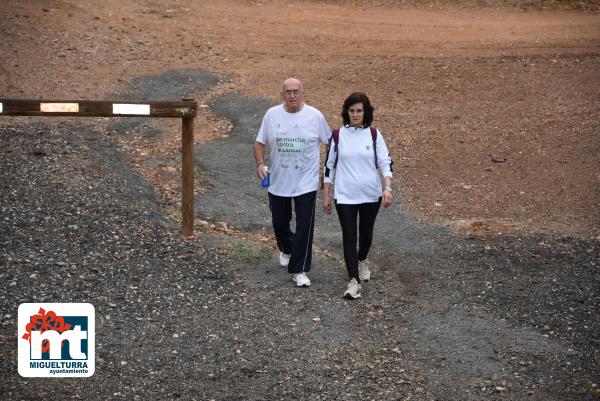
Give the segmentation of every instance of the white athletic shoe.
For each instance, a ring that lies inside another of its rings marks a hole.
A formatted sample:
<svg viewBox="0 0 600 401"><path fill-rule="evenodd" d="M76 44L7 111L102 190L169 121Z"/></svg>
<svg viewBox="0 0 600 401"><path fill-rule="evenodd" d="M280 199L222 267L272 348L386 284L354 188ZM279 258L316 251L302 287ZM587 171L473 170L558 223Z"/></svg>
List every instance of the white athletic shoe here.
<svg viewBox="0 0 600 401"><path fill-rule="evenodd" d="M346 291L344 293L344 297L352 299L356 299L361 297L360 290L361 292L361 286L355 278L352 278L348 284L347 287Z"/></svg>
<svg viewBox="0 0 600 401"><path fill-rule="evenodd" d="M302 273L294 274L293 277L293 281L297 283L295 284L299 287L309 287L311 284L310 280L304 272Z"/></svg>
<svg viewBox="0 0 600 401"><path fill-rule="evenodd" d="M358 263L359 277L361 281L369 281L371 276L371 273L369 269L369 261L365 259L364 261L359 261Z"/></svg>
<svg viewBox="0 0 600 401"><path fill-rule="evenodd" d="M286 267L288 266L291 255L290 254L286 254L282 252L280 252L279 259L279 263L281 267Z"/></svg>

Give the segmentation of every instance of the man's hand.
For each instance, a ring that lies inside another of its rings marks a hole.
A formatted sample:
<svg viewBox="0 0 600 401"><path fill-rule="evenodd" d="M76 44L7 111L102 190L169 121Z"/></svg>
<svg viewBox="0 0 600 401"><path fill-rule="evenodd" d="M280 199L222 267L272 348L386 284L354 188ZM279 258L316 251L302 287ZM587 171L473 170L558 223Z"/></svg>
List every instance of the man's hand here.
<svg viewBox="0 0 600 401"><path fill-rule="evenodd" d="M257 166L256 171L256 173L260 180L264 179L267 174L267 169L266 169L264 164L262 163L261 163Z"/></svg>

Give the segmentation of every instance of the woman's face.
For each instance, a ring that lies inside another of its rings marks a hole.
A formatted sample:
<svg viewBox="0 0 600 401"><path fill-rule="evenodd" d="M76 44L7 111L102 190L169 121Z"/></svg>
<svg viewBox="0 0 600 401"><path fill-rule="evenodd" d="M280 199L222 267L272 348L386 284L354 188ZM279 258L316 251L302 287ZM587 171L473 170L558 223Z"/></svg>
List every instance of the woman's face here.
<svg viewBox="0 0 600 401"><path fill-rule="evenodd" d="M363 124L364 116L364 110L362 102L360 103L356 103L350 106L348 110L349 117L350 119L350 123L353 125L359 126Z"/></svg>

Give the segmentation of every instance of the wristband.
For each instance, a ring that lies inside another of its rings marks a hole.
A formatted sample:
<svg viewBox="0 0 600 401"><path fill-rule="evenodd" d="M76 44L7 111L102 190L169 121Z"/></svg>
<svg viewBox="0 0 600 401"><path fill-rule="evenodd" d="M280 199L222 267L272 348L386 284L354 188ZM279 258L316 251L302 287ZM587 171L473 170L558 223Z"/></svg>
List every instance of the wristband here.
<svg viewBox="0 0 600 401"><path fill-rule="evenodd" d="M261 165L264 165L264 162L258 162L256 166L257 168Z"/></svg>
<svg viewBox="0 0 600 401"><path fill-rule="evenodd" d="M388 191L392 192L392 190L391 186L384 186L384 190L390 190Z"/></svg>

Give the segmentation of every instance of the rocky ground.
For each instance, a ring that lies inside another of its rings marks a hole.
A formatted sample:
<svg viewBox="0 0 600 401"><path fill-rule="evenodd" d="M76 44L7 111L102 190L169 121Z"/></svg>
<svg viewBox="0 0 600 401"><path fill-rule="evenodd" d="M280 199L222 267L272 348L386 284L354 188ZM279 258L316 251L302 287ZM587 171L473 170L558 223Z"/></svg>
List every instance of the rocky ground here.
<svg viewBox="0 0 600 401"><path fill-rule="evenodd" d="M452 400L598 400L600 307L598 87L600 25L595 2L518 2L461 2L457 8L442 2L205 2L198 4L154 1L122 2L6 2L0 4L1 55L0 97L49 98L198 99L196 237L183 241L179 236L179 121L15 118L0 120L0 277L5 284L0 294L1 399L52 399L57 398L251 400L295 399ZM298 291L277 265L264 194L255 181L250 146L264 110L275 101L279 82L290 74L305 80L308 101L323 110L331 125L339 124L339 105L348 92L359 88L373 96L378 120L396 160L396 204L379 216L373 253L374 275L359 303L341 299L345 279L336 217L318 213L312 288ZM23 379L16 373L16 309L21 302L92 302L97 314L97 369L92 379L60 380Z"/></svg>
<svg viewBox="0 0 600 401"><path fill-rule="evenodd" d="M382 213L382 218L397 227L378 226L378 244L370 255L374 266L373 281L365 285L363 301L349 302L341 298L345 277L337 246L340 240L333 223L320 215L311 289L296 289L275 260L271 241L256 226L247 240L227 223L198 227L198 239L183 241L177 234L177 221L163 217L152 186L128 166L114 140L86 125L30 123L5 127L2 133L2 279L6 284L0 296L3 314L0 338L4 364L1 391L4 399L52 399L56 398L133 399L271 400L276 399L477 400L482 399L597 400L598 355L599 241L549 235L458 237L445 229L422 226L398 213ZM16 372L15 306L22 302L90 302L95 306L97 323L97 368L92 379L22 379ZM255 207L237 215L240 220L258 221L265 209ZM242 188L260 198L256 181ZM199 201L218 202L219 195L209 196Z"/></svg>

